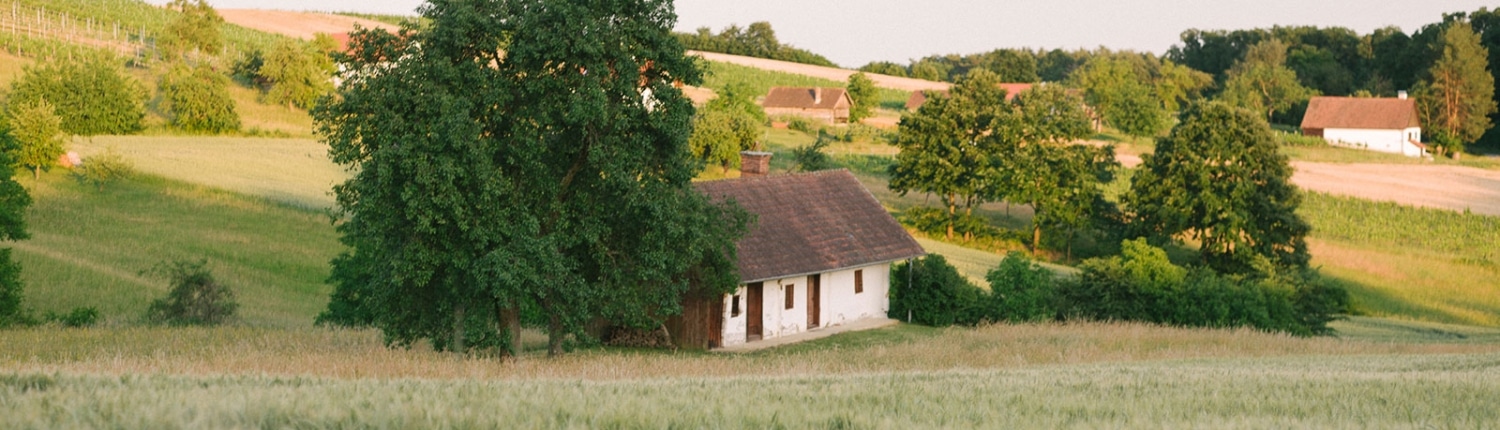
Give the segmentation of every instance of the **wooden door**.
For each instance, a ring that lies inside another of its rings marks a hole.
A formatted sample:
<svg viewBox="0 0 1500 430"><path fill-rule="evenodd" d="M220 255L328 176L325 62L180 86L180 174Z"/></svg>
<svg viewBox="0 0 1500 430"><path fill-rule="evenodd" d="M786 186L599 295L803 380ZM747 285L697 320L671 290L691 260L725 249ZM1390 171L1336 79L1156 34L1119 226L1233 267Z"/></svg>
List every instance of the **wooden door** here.
<svg viewBox="0 0 1500 430"><path fill-rule="evenodd" d="M808 302L807 327L810 329L820 327L820 308L821 290L820 286L821 275L817 274L808 276Z"/></svg>
<svg viewBox="0 0 1500 430"><path fill-rule="evenodd" d="M762 313L763 301L763 282L755 282L747 285L746 309L747 317L747 341L759 340L763 338L763 317Z"/></svg>

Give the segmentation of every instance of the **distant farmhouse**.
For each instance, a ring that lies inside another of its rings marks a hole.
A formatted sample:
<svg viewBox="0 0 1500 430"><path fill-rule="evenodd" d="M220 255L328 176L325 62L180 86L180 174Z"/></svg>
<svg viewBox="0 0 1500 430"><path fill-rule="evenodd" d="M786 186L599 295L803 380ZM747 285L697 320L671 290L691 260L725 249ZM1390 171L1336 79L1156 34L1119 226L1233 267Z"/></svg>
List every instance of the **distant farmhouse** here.
<svg viewBox="0 0 1500 430"><path fill-rule="evenodd" d="M848 123L852 100L843 88L797 87L772 87L762 103L763 108L768 116L785 115L797 115L836 124Z"/></svg>
<svg viewBox="0 0 1500 430"><path fill-rule="evenodd" d="M1419 157L1427 154L1427 147L1421 143L1421 130L1414 100L1407 98L1404 92L1397 98L1314 97L1310 101L1301 126L1304 135L1322 137L1330 144Z"/></svg>
<svg viewBox="0 0 1500 430"><path fill-rule="evenodd" d="M915 111L926 102L929 92L946 96L949 94L949 90L924 90L922 91L913 91L906 103L906 109L909 111ZM1002 89L1006 91L1006 101L1013 101L1020 94L1030 89L1036 85L1032 83L1001 83L997 85Z"/></svg>
<svg viewBox="0 0 1500 430"><path fill-rule="evenodd" d="M703 348L730 347L857 322L887 319L890 264L924 255L923 249L848 170L767 176L770 153L746 153L742 178L695 183L695 189L718 201L731 200L757 217L748 234L736 243L741 284L732 294L720 297L687 297L682 316L669 319L667 326L677 346Z"/></svg>

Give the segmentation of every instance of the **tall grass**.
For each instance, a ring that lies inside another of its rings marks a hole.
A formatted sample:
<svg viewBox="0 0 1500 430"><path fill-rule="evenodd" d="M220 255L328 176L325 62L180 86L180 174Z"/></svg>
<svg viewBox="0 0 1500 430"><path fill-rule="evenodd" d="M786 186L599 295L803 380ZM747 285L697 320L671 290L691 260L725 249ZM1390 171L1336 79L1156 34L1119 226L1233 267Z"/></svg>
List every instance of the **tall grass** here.
<svg viewBox="0 0 1500 430"><path fill-rule="evenodd" d="M1500 217L1414 207L1308 192L1298 213L1313 226L1310 244L1315 266L1321 266L1324 274L1345 280L1358 311L1370 314L1442 322L1500 326Z"/></svg>
<svg viewBox="0 0 1500 430"><path fill-rule="evenodd" d="M138 275L161 261L185 258L206 258L217 278L236 290L244 323L273 326L307 326L323 307L330 289L323 281L328 277L328 262L341 248L326 213L148 175L96 189L69 179L61 170L43 175L40 182L25 180L35 201L26 214L32 239L5 245L15 247L25 283L25 303L40 313L90 305L98 308L109 325L138 322L150 300L166 294L167 281Z"/></svg>
<svg viewBox="0 0 1500 430"><path fill-rule="evenodd" d="M335 380L295 377L250 376L210 377L148 376L115 377L66 374L0 374L0 417L12 428L101 427L132 428L196 427L223 428L435 427L440 428L974 428L1179 428L1258 428L1351 427L1368 428L1484 428L1500 420L1494 401L1500 394L1500 353L1442 356L1381 356L1185 361L1045 367L1014 370L978 370L829 376L701 378L608 382L561 380L512 381L392 379Z"/></svg>
<svg viewBox="0 0 1500 430"><path fill-rule="evenodd" d="M649 380L662 378L775 377L945 371L960 369L1015 369L1042 366L1121 362L1296 356L1348 356L1378 354L1500 353L1500 331L1493 329L1448 329L1441 326L1415 326L1426 332L1468 336L1463 339L1420 339L1412 343L1385 333L1369 342L1357 338L1301 338L1252 330L1184 329L1129 323L1080 322L1030 325L1004 325L943 329L909 325L837 334L827 338L744 354L656 350L586 349L555 359L543 359L544 339L534 336L528 342L529 352L516 361L457 357L419 345L411 350L385 348L377 331L311 328L233 327L205 328L128 327L83 329L35 328L0 331L0 369L17 372L42 373L228 375L257 375L349 378ZM1397 327L1413 327L1399 322L1389 323ZM1361 319L1351 327L1367 326ZM1423 335L1415 330L1406 337Z"/></svg>
<svg viewBox="0 0 1500 430"><path fill-rule="evenodd" d="M218 188L316 210L333 207L332 186L349 178L347 171L328 160L326 146L314 140L259 138L186 136L104 136L90 139L78 138L70 146L85 157L103 152L111 146L134 164L138 170L176 180Z"/></svg>

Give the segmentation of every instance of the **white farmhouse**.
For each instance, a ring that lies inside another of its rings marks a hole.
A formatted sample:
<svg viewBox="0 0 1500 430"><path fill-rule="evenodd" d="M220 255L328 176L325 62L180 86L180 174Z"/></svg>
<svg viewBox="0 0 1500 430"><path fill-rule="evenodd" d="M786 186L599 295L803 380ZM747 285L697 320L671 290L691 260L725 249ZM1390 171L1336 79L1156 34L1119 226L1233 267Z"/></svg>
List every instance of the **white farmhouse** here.
<svg viewBox="0 0 1500 430"><path fill-rule="evenodd" d="M1414 100L1407 98L1403 92L1400 98L1387 98L1314 97L1310 101L1301 126L1304 135L1321 137L1334 145L1419 157L1427 154L1427 147L1421 143L1421 130Z"/></svg>
<svg viewBox="0 0 1500 430"><path fill-rule="evenodd" d="M675 343L680 347L719 348L796 334L865 319L887 319L890 264L924 255L922 247L894 220L868 190L846 169L786 175L767 176L769 153L746 153L741 178L696 183L694 188L718 201L730 200L756 216L747 235L736 243L741 285L731 294L721 297L685 298L683 316L671 318L667 325Z"/></svg>

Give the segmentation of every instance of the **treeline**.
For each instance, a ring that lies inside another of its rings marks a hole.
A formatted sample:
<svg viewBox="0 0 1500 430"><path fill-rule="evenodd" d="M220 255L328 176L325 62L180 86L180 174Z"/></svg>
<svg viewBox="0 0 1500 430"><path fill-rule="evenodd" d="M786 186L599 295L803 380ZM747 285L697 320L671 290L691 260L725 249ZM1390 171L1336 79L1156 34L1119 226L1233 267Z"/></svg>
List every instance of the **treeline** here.
<svg viewBox="0 0 1500 430"><path fill-rule="evenodd" d="M700 27L693 33L675 33L681 44L687 49L753 57L830 67L838 66L823 56L808 51L783 44L777 38L769 22L756 22L743 29L736 25L730 25L715 35L709 27Z"/></svg>

